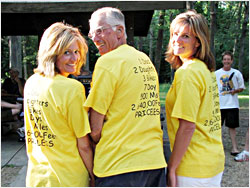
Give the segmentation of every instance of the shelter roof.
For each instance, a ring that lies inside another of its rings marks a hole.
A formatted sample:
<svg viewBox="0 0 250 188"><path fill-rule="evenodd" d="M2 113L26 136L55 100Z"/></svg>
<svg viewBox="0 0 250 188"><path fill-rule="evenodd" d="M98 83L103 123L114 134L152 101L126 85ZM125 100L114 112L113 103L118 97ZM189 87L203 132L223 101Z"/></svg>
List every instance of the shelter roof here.
<svg viewBox="0 0 250 188"><path fill-rule="evenodd" d="M1 35L41 35L45 29L55 22L64 21L69 24L80 27L83 34L87 35L89 29L88 22L92 12L101 7L109 6L118 8L122 10L125 16L126 26L132 27L135 36L146 36L149 28L154 10L175 9L184 9L186 5L186 1L99 1L91 0L93 1L73 0L1 0Z"/></svg>

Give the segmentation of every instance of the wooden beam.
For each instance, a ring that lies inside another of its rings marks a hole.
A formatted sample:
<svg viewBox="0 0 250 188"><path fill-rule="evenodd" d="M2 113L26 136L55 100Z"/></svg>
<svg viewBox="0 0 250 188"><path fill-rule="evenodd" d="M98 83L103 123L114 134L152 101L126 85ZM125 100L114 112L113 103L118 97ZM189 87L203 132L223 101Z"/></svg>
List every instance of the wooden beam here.
<svg viewBox="0 0 250 188"><path fill-rule="evenodd" d="M107 6L112 7L116 7L124 11L129 11L152 10L175 9L186 9L186 1L60 1L62 2L54 1L30 1L18 0L20 1L14 0L1 0L1 12L4 13L53 13L58 12L56 13L71 12L92 12L99 8Z"/></svg>
<svg viewBox="0 0 250 188"><path fill-rule="evenodd" d="M16 68L19 72L19 76L22 77L22 65L21 48L21 36L10 36L9 45L10 46L9 49L10 58L9 59L9 65L10 69L12 67Z"/></svg>
<svg viewBox="0 0 250 188"><path fill-rule="evenodd" d="M127 39L127 43L132 46L134 45L134 12L128 12L127 15L126 20L125 18L126 25L127 29L126 27Z"/></svg>

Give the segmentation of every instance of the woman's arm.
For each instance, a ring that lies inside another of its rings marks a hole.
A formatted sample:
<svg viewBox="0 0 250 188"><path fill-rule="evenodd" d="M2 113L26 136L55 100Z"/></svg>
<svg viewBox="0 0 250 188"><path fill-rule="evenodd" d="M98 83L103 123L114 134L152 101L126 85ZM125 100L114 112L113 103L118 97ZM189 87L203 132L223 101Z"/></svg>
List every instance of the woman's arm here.
<svg viewBox="0 0 250 188"><path fill-rule="evenodd" d="M79 138L77 138L77 146L81 157L89 173L90 179L90 186L94 186L94 182L93 165L93 153L91 143L89 136L90 135L86 135L86 136Z"/></svg>
<svg viewBox="0 0 250 188"><path fill-rule="evenodd" d="M170 157L168 164L168 186L175 187L177 186L176 177L176 170L190 143L192 137L195 130L195 123L191 122L181 119L179 119L179 126L178 130L176 134L173 150Z"/></svg>

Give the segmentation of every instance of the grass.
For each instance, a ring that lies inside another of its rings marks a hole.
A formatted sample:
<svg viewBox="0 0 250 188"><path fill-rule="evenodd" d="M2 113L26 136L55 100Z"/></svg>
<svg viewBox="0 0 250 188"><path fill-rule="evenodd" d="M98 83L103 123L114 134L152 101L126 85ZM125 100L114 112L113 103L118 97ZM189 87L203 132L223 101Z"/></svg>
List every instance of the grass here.
<svg viewBox="0 0 250 188"><path fill-rule="evenodd" d="M249 83L247 82L245 82L245 86L246 88L243 92L239 93L239 102L240 108L249 108ZM160 98L161 106L165 106L165 101L166 95L170 87L170 83L163 83L161 84L160 85Z"/></svg>
<svg viewBox="0 0 250 188"><path fill-rule="evenodd" d="M249 83L247 82L245 82L245 87L247 88L242 91L244 92L239 93L239 96L247 96L245 95L249 96Z"/></svg>
<svg viewBox="0 0 250 188"><path fill-rule="evenodd" d="M166 95L170 87L170 83L163 83L161 84L160 85L160 98L161 106L165 106L165 103Z"/></svg>
<svg viewBox="0 0 250 188"><path fill-rule="evenodd" d="M4 167L7 167L12 168L17 167L13 164L9 164Z"/></svg>

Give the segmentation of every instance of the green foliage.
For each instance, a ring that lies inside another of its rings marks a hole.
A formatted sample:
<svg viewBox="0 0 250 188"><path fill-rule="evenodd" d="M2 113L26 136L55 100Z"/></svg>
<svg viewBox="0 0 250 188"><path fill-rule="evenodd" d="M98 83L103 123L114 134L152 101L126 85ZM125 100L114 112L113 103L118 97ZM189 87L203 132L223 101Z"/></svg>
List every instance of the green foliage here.
<svg viewBox="0 0 250 188"><path fill-rule="evenodd" d="M245 89L240 93L239 94L240 97L241 95L244 96L249 96L249 82L245 82Z"/></svg>
<svg viewBox="0 0 250 188"><path fill-rule="evenodd" d="M9 52L8 41L8 37L4 36L1 39L1 84L2 82L8 75L7 70L8 72L9 66Z"/></svg>
<svg viewBox="0 0 250 188"><path fill-rule="evenodd" d="M23 63L32 64L30 65L37 66L37 62L36 60L38 48L38 37L36 36L27 36L22 38L22 43L25 43L26 49L26 55L27 56L23 57Z"/></svg>
<svg viewBox="0 0 250 188"><path fill-rule="evenodd" d="M223 2L219 2L219 7L218 7L216 19L217 19L217 29L215 37L215 41L216 61L216 65L217 69L221 68L223 66L222 63L222 59L221 54L225 51L231 51L232 53L234 46L234 42L237 37L239 38L241 34L242 24L241 22L240 25L240 30L238 30L238 14L239 8L238 6L239 2L231 1L225 1ZM245 53L244 62L246 62L243 66L243 70L244 79L247 80L249 79L249 54L248 56L249 48L249 31L248 29L247 36L247 37L245 41ZM239 69L238 68L239 51L240 47L238 43L234 56L234 62L233 67L237 69ZM241 17L241 21L242 23L242 19L244 16L244 6L242 8Z"/></svg>
<svg viewBox="0 0 250 188"><path fill-rule="evenodd" d="M93 72L95 64L98 58L99 56L100 58L100 55L98 51L98 50L95 45L91 39L88 38L86 39L88 44L89 61L89 70Z"/></svg>
<svg viewBox="0 0 250 188"><path fill-rule="evenodd" d="M32 73L33 75L33 68L35 68L37 66L36 59L38 48L38 37L36 36L23 36L22 39L22 46L23 46L25 42L25 49L26 53L25 57L22 53L22 60L23 66L26 65L27 65L28 75L29 77ZM7 77L9 77L8 68L9 70L9 48L8 44L9 42L9 38L5 36L4 35L1 39L1 55L2 53L1 60L1 83Z"/></svg>
<svg viewBox="0 0 250 188"><path fill-rule="evenodd" d="M17 166L13 164L9 164L4 167L12 168L17 167Z"/></svg>
<svg viewBox="0 0 250 188"><path fill-rule="evenodd" d="M216 14L216 31L214 40L215 50L216 68L218 69L222 67L222 61L221 54L225 51L233 51L235 40L241 36L242 23L244 15L244 6L242 6L240 25L239 30L238 27L239 24L238 19L239 5L239 1L217 1L218 7ZM163 27L164 33L164 37L161 60L161 65L159 79L160 83L166 83L170 81L171 70L169 64L165 60L165 51L166 51L169 39L169 28L172 20L180 13L187 10L166 10L165 17L165 23ZM155 53L157 37L159 28L158 20L160 11L156 10L151 21L150 27L153 31L153 33L149 33L147 37L143 37L143 42L142 51L149 55L149 42L150 38L149 35L152 34L153 38L153 54ZM210 2L204 1L198 1L194 3L194 9L199 13L205 16L210 27ZM247 37L245 41L245 52L243 70L242 74L243 74L245 80L249 80L249 57L248 53L249 49L249 29L247 32ZM240 47L238 43L235 51L233 68L238 69L239 51ZM135 37L135 47L139 48L138 47L139 41L139 37ZM154 62L154 59L151 60Z"/></svg>
<svg viewBox="0 0 250 188"><path fill-rule="evenodd" d="M247 97L239 97L239 104L240 108L249 108L249 96L245 96Z"/></svg>
<svg viewBox="0 0 250 188"><path fill-rule="evenodd" d="M217 1L218 7L216 14L216 31L214 40L216 65L217 69L222 68L221 55L224 51L233 51L235 40L240 38L244 14L244 5L240 13L240 24L238 20L239 6L240 1ZM135 47L139 49L139 43L142 39L142 51L149 55L150 50L149 46L150 40L150 34L153 38L152 42L153 46L152 49L153 56L152 61L154 62L155 51L158 34L158 30L162 28L164 32L163 41L163 45L161 55L161 61L159 79L160 83L166 83L170 82L171 74L170 64L165 61L165 54L169 40L169 28L172 20L180 13L186 11L185 9L179 10L173 9L165 10L165 18L164 16L165 24L162 26L158 26L160 10L155 10L152 18L150 27L153 33L148 33L147 37L134 37ZM26 46L26 55L23 59L23 63L27 65L29 70L28 74L31 74L34 67L36 67L36 59L38 47L38 39L34 36L27 36L22 38ZM9 65L9 60L8 37L1 37L1 55L2 59L1 66L2 79L7 76L5 73ZM249 78L249 25L248 23L246 38L244 46L245 46L245 54L244 58L243 71L242 73L246 82ZM206 1L193 1L195 10L199 13L203 14L207 20L210 26L210 2ZM93 72L96 61L100 55L92 40L87 39L89 47L89 68ZM233 67L238 69L239 51L240 47L238 43L235 50ZM246 1L242 1L242 3L246 3Z"/></svg>
<svg viewBox="0 0 250 188"><path fill-rule="evenodd" d="M161 83L160 86L160 100L161 106L165 106L165 101L167 93L171 85L170 83Z"/></svg>
<svg viewBox="0 0 250 188"><path fill-rule="evenodd" d="M247 82L245 82L245 86L246 88L243 92L239 93L239 104L242 109L242 107L245 108L249 108L249 83ZM161 83L160 86L160 100L161 106L165 106L165 102L167 93L171 85L170 83Z"/></svg>
<svg viewBox="0 0 250 188"><path fill-rule="evenodd" d="M25 46L26 55L23 54L23 65L26 65L27 67L28 77L33 74L33 69L37 67L37 58L38 46L38 37L36 36L23 36L22 39L22 44L23 48Z"/></svg>

